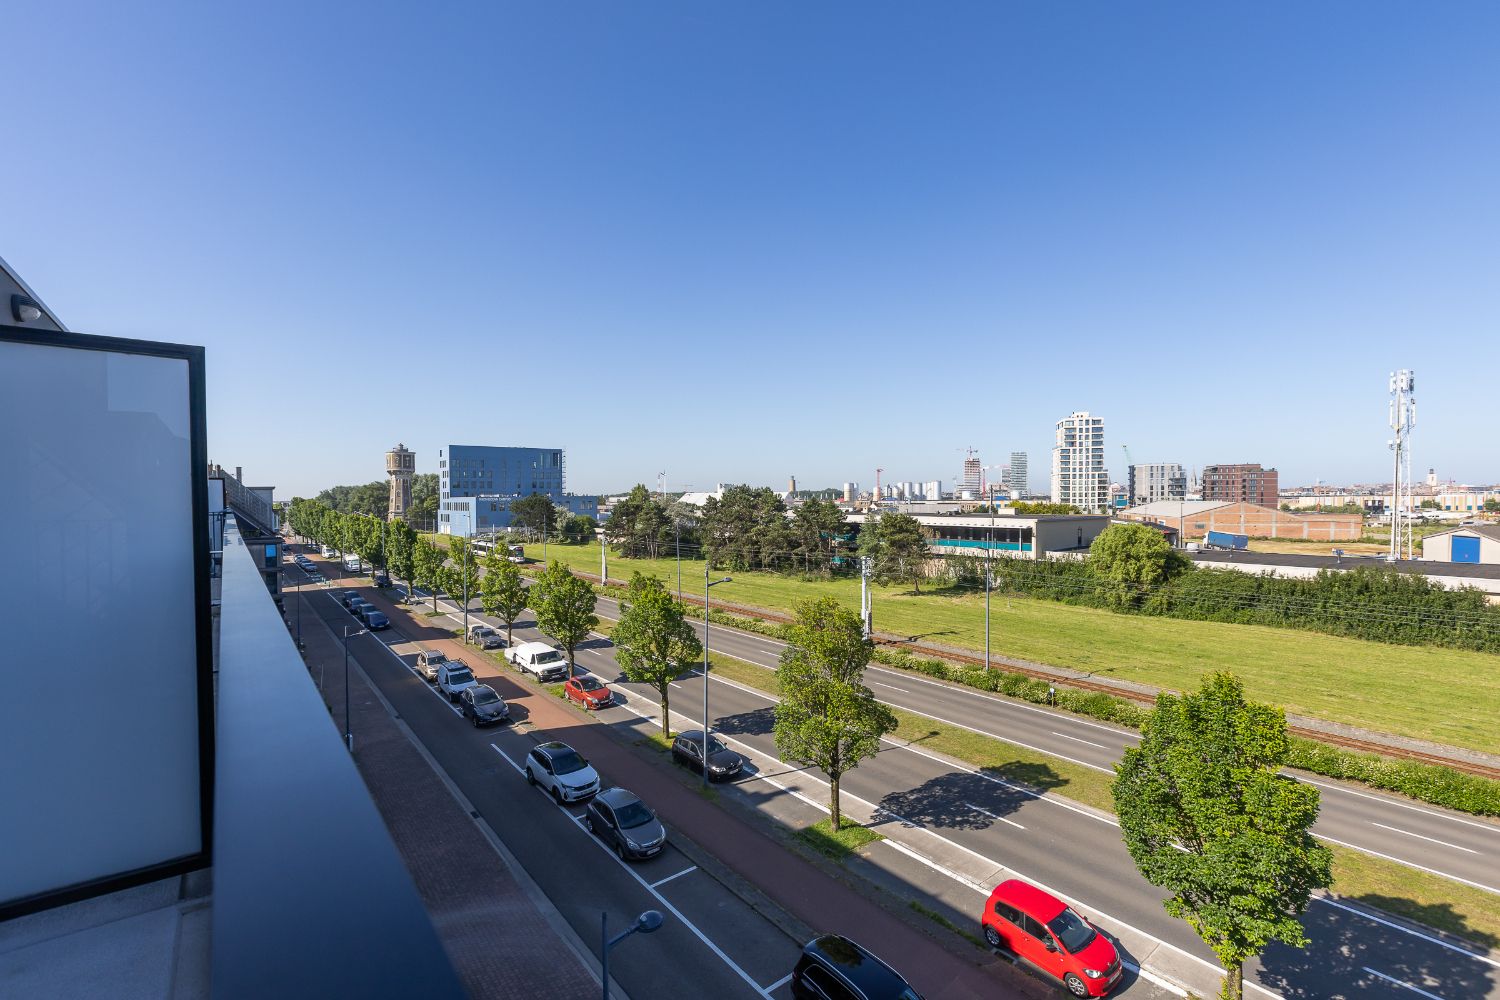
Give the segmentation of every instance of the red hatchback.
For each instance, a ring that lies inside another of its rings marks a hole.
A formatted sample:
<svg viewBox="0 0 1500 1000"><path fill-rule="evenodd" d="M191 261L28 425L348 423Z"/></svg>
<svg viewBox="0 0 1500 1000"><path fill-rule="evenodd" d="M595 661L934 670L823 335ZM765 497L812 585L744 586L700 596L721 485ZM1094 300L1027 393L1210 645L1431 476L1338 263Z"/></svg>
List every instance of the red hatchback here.
<svg viewBox="0 0 1500 1000"><path fill-rule="evenodd" d="M596 710L613 704L613 693L597 679L588 675L579 675L568 680L564 685L564 695L569 699L577 702L583 707Z"/></svg>
<svg viewBox="0 0 1500 1000"><path fill-rule="evenodd" d="M996 887L990 896L981 919L983 934L991 947L1009 950L1028 963L1062 982L1073 995L1080 997L1104 997L1118 984L1122 975L1122 967L1115 947L1086 920L1057 898L1032 885L1016 880L1007 880Z"/></svg>

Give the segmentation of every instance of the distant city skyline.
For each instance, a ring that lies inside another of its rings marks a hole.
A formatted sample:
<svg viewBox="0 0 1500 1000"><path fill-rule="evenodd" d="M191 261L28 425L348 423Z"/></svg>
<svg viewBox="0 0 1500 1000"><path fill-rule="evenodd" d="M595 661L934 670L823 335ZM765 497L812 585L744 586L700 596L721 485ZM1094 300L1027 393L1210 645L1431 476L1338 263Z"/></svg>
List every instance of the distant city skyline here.
<svg viewBox="0 0 1500 1000"><path fill-rule="evenodd" d="M456 5L429 19L396 8L287 7L287 19L212 6L121 15L103 0L60 6L21 0L7 22L17 38L0 72L25 107L25 146L47 154L9 157L2 255L73 330L206 346L210 457L290 496L384 477L383 452L403 441L427 474L449 440L566 447L569 489L590 494L667 477L673 489L730 482L827 487L849 480L956 481L965 446L991 466L1028 451L1032 492L1044 492L1056 420L1075 410L1103 416L1110 480L1125 481L1124 444L1138 463L1263 463L1287 485L1388 480L1386 379L1392 369L1416 369L1422 413L1413 438L1413 468L1471 484L1500 479L1500 458L1487 434L1500 355L1500 233L1499 4L1296 7L981 5L945 9L857 5Z"/></svg>

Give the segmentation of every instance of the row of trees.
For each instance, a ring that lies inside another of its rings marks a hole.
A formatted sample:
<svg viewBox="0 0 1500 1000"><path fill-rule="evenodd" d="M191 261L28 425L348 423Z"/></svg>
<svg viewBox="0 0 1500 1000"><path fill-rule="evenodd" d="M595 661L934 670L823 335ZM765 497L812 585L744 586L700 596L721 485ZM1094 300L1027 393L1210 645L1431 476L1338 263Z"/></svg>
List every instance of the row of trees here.
<svg viewBox="0 0 1500 1000"><path fill-rule="evenodd" d="M322 491L314 499L318 503L341 514L361 514L384 521L389 516L389 485L384 480L358 485L333 486ZM438 509L438 476L434 473L413 476L411 504L404 519L413 524L429 524L433 522Z"/></svg>

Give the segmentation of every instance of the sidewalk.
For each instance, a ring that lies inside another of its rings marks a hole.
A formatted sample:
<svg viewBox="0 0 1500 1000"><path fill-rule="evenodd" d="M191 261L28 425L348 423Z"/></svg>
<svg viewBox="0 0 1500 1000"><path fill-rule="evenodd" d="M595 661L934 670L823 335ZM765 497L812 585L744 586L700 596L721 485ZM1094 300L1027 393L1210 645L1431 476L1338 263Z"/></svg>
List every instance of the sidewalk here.
<svg viewBox="0 0 1500 1000"><path fill-rule="evenodd" d="M512 703L522 707L539 743L553 730L566 730L566 740L587 758L604 762L612 781L629 788L651 803L671 830L713 854L717 865L786 911L793 921L779 921L784 928L811 928L813 933L833 931L847 934L897 966L926 996L964 1000L1001 997L1051 997L1054 993L996 956L975 949L969 960L887 911L858 889L802 858L755 826L734 817L722 806L701 795L665 758L624 745L611 726L586 724L579 710L553 696L521 684L489 657L452 638L447 627L453 620L422 618L431 602L416 608L392 603L384 593L375 602L396 620L402 632L465 662Z"/></svg>
<svg viewBox="0 0 1500 1000"><path fill-rule="evenodd" d="M591 1000L599 995L599 982L548 919L562 920L544 899L539 907L526 875L513 872L369 685L351 660L349 693L352 728L355 735L355 762L421 895L444 946L468 994L475 998L547 997L562 1000ZM343 648L340 640L310 605L302 608L305 658L315 685L321 681L334 727L343 733ZM288 608L295 617L294 597L289 594Z"/></svg>

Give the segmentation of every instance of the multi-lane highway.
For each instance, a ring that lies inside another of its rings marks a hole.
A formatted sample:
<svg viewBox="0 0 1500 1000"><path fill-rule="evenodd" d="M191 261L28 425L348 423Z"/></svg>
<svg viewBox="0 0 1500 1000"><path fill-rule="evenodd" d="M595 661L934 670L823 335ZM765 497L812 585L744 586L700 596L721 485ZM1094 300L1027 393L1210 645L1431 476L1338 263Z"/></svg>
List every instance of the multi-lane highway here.
<svg viewBox="0 0 1500 1000"><path fill-rule="evenodd" d="M1500 893L1500 823L1426 806L1300 772L1296 776L1320 788L1323 806L1315 833L1322 838L1447 877L1493 893ZM865 679L877 696L887 704L1111 774L1124 750L1138 741L1138 733L871 663ZM712 643L714 650L773 669L785 644L767 637L714 625ZM601 598L598 612L605 617L618 617L616 603Z"/></svg>
<svg viewBox="0 0 1500 1000"><path fill-rule="evenodd" d="M1028 878L1078 901L1103 927L1119 935L1128 955L1147 972L1126 993L1154 993L1153 970L1166 980L1195 985L1213 971L1212 957L1186 925L1165 916L1158 891L1139 878L1110 817L1053 795L1038 795L914 746L893 743L843 779L851 809L898 821L882 828L894 843L921 861L924 878L911 880L907 888L945 912L978 913L982 888L1000 872ZM1465 945L1339 899L1319 898L1304 921L1313 943L1305 950L1274 947L1246 971L1253 993L1301 997L1500 997L1500 962ZM1486 886L1493 882L1496 826L1315 779L1325 790L1325 814L1319 834ZM1028 746L1106 771L1133 733L880 667L871 667L866 680L890 704ZM760 775L780 774L805 784L818 778L777 760L770 732L772 698L763 693L714 678L710 694L715 727L759 764ZM649 688L620 682L611 649L603 639L578 652L579 665L617 686L622 706L609 712L649 714L657 709ZM714 626L713 649L768 667L776 662L779 642ZM674 692L674 707L694 712L702 697L701 677L684 677ZM1415 835L1425 847L1414 853L1399 840ZM600 600L601 615L616 614L613 602ZM535 631L523 628L517 638L532 638Z"/></svg>

